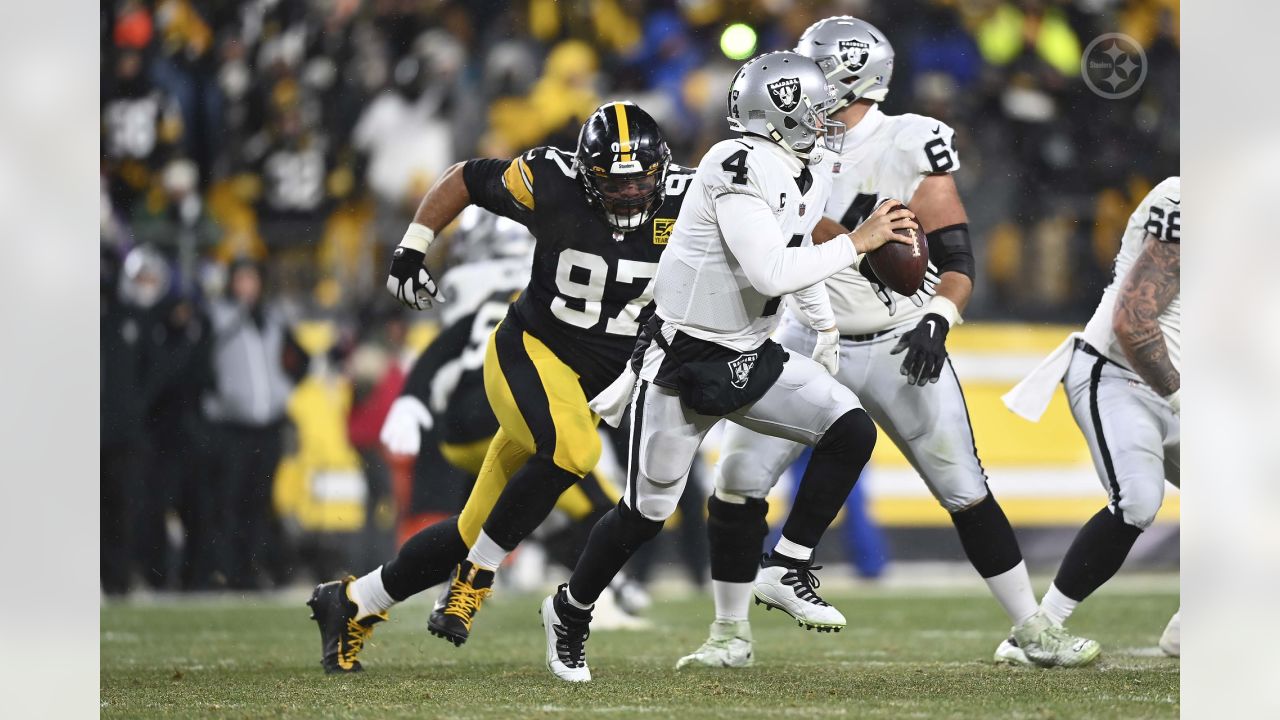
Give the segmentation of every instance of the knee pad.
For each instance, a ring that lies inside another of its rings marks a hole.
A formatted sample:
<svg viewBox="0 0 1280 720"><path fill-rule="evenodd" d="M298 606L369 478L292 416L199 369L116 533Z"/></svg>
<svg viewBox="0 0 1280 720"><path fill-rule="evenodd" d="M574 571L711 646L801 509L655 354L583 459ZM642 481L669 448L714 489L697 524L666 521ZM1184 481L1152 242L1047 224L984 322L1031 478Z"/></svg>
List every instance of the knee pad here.
<svg viewBox="0 0 1280 720"><path fill-rule="evenodd" d="M1126 523L1140 530L1144 530L1152 524L1163 502L1163 478L1157 483L1141 483L1135 482L1127 483L1115 505L1116 515Z"/></svg>
<svg viewBox="0 0 1280 720"><path fill-rule="evenodd" d="M836 420L823 434L814 448L814 453L848 455L852 457L861 457L863 463L869 458L876 442L877 431L874 423L863 409L859 408L849 411Z"/></svg>
<svg viewBox="0 0 1280 720"><path fill-rule="evenodd" d="M764 499L747 498L745 503L733 503L722 500L713 494L708 501L708 534L711 576L715 580L727 582L749 582L754 579L759 559L768 530L766 519L768 504Z"/></svg>
<svg viewBox="0 0 1280 720"><path fill-rule="evenodd" d="M584 477L593 471L602 454L602 445L598 435L593 430L590 436L586 436L579 434L573 438L557 438L554 452L548 455L540 450L536 457L546 457L558 467L580 478Z"/></svg>
<svg viewBox="0 0 1280 720"><path fill-rule="evenodd" d="M763 500L778 478L771 476L771 469L763 465L758 457L749 452L733 451L721 457L716 467L714 483L715 488L746 498Z"/></svg>

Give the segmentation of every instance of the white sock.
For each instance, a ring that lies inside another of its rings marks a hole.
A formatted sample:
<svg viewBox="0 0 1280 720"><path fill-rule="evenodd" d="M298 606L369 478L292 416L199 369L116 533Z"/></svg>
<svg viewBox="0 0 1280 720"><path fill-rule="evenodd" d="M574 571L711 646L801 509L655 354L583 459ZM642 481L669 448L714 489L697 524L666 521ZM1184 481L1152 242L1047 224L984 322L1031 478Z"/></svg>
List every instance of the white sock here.
<svg viewBox="0 0 1280 720"><path fill-rule="evenodd" d="M1024 560L1012 568L998 575L984 579L990 591L1006 612L1015 627L1021 625L1035 613L1038 608L1025 563Z"/></svg>
<svg viewBox="0 0 1280 720"><path fill-rule="evenodd" d="M801 561L808 561L812 556L813 548L807 547L793 542L782 535L775 546L774 551L789 558Z"/></svg>
<svg viewBox="0 0 1280 720"><path fill-rule="evenodd" d="M568 603L571 606L581 610L589 610L593 608L594 604L585 604L578 601L573 597L567 586L565 588L565 596Z"/></svg>
<svg viewBox="0 0 1280 720"><path fill-rule="evenodd" d="M752 593L753 583L749 582L742 583L713 580L712 584L715 606L715 617L716 621L737 622L748 620L748 614Z"/></svg>
<svg viewBox="0 0 1280 720"><path fill-rule="evenodd" d="M497 570L506 559L508 552L491 539L482 529L468 554L467 559L475 566L491 570Z"/></svg>
<svg viewBox="0 0 1280 720"><path fill-rule="evenodd" d="M351 600L356 603L358 610L358 617L364 617L368 615L384 613L399 602L391 597L384 587L381 575L382 567L380 566L371 572L357 579L348 586L348 593Z"/></svg>
<svg viewBox="0 0 1280 720"><path fill-rule="evenodd" d="M1052 584L1040 604L1040 609L1054 622L1059 625L1063 625L1077 607L1080 602L1066 596Z"/></svg>

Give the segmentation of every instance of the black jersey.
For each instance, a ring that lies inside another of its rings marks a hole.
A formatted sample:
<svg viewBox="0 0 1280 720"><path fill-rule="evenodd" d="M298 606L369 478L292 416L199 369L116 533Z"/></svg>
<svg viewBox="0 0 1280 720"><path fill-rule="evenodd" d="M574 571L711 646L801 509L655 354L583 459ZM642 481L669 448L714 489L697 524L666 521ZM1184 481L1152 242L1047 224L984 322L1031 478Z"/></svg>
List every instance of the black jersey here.
<svg viewBox="0 0 1280 720"><path fill-rule="evenodd" d="M587 397L594 397L618 376L630 355L642 320L641 315L651 303L658 260L670 236L693 171L672 164L668 172L666 198L651 220L624 235L608 225L599 209L590 204L584 188L573 167L573 155L551 147L537 147L512 160L476 159L464 165L464 178L473 203L525 225L537 239L532 275L527 290L512 307L505 322L514 322L542 342L577 374Z"/></svg>

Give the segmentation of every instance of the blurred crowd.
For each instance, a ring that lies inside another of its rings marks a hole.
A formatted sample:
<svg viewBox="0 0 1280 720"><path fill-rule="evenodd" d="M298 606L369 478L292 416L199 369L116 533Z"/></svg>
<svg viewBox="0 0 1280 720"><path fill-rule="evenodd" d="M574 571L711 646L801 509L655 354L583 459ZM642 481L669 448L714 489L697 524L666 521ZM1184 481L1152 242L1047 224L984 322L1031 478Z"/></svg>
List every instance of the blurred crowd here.
<svg viewBox="0 0 1280 720"><path fill-rule="evenodd" d="M431 340L434 316L403 317L383 288L385 265L426 188L453 162L477 156L508 157L540 143L571 147L582 119L604 99L628 97L660 121L678 163L693 165L708 146L726 136L723 94L740 60L726 57L721 33L736 22L755 30L750 54L790 47L809 24L827 15L855 14L886 31L898 55L886 112L930 114L956 127L962 167L956 179L969 212L980 272L968 318L1081 322L1093 308L1130 210L1155 182L1178 171L1178 0L832 0L681 0L626 2L619 0L109 0L101 4L102 353L103 583L107 592L123 592L139 579L156 587L253 587L282 582L309 565L321 576L360 558L335 558L328 541L392 526L397 511L392 468L379 449L376 431L412 357ZM1101 99L1080 80L1081 54L1092 38L1122 31L1144 47L1149 70L1141 90L1122 100ZM356 546L379 557L378 540ZM444 242L435 266L451 262Z"/></svg>

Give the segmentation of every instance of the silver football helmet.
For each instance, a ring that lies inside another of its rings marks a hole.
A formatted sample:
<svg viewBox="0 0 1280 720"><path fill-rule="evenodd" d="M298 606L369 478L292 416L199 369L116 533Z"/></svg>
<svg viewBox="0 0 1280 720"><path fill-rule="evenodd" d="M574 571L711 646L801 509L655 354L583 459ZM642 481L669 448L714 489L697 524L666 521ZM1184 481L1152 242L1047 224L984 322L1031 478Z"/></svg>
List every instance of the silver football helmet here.
<svg viewBox="0 0 1280 720"><path fill-rule="evenodd" d="M450 247L450 252L454 260L461 263L476 262L493 259L522 259L532 255L536 241L527 229L515 221L495 214L474 205L466 208L460 216L459 227Z"/></svg>
<svg viewBox="0 0 1280 720"><path fill-rule="evenodd" d="M894 64L894 49L884 34L871 24L850 16L837 16L820 20L809 27L802 35L795 51L816 61L830 83L835 86L838 99L831 111L835 112L862 98L881 103L887 95Z"/></svg>
<svg viewBox="0 0 1280 720"><path fill-rule="evenodd" d="M824 147L838 154L842 146L844 125L826 119L837 99L835 88L829 84L820 68L809 58L794 52L783 51L764 54L750 60L741 67L731 84L728 99L728 122L731 130L760 136L771 140L801 159L817 162Z"/></svg>

